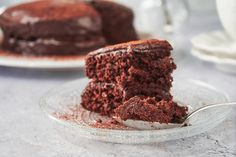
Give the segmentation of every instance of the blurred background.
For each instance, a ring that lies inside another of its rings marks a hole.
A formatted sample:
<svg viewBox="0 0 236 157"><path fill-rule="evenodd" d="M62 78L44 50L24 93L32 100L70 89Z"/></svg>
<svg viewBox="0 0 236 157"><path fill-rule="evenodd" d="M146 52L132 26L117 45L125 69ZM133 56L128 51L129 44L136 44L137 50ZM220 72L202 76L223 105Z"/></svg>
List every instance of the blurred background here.
<svg viewBox="0 0 236 157"><path fill-rule="evenodd" d="M174 48L174 57L177 62L181 60L186 54L190 47L186 48L186 41L188 44L190 46L190 39L197 34L211 30L218 29L222 29L218 17L216 7L216 1L214 0L156 0L115 0L133 9L135 16L135 26L137 30L142 38L152 38L154 37L168 39L166 40L170 41ZM0 0L0 7L8 6L26 1L27 0Z"/></svg>
<svg viewBox="0 0 236 157"><path fill-rule="evenodd" d="M216 10L215 0L210 0L206 1L202 0L127 0L113 0L123 4L133 9L135 16L135 21L136 29L140 32L145 32L154 35L164 36L163 33L176 31L182 27L188 18L189 19L193 15L201 16L202 15L216 16L217 13ZM8 6L26 1L31 1L29 0L0 0L0 7ZM166 27L166 25L171 25L171 27ZM163 31L161 27L165 28ZM66 0L69 1L71 0Z"/></svg>
<svg viewBox="0 0 236 157"><path fill-rule="evenodd" d="M159 38L168 40L174 48L173 55L175 62L179 63L186 60L186 57L192 57L194 60L207 62L217 67L217 69L225 72L236 73L236 40L232 38L231 34L236 34L235 28L236 20L234 20L236 15L236 2L233 0L229 0L227 4L222 0L149 0L112 0L116 2L123 4L129 7L133 10L135 16L134 25L139 35L142 39L151 38ZM31 0L0 0L0 7L4 7ZM80 0L63 0L66 1L82 1Z"/></svg>

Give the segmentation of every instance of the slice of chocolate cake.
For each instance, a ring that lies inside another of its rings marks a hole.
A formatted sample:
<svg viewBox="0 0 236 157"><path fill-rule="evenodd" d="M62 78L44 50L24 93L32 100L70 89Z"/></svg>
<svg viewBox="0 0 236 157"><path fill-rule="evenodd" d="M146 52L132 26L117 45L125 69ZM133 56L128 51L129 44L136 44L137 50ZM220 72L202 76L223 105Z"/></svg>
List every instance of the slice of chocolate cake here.
<svg viewBox="0 0 236 157"><path fill-rule="evenodd" d="M179 122L181 115L178 117L179 114L174 112L181 110L184 116L186 113L182 108L172 101L172 97L170 93L170 87L171 89L173 79L171 75L176 66L170 56L172 48L168 42L164 40L151 39L149 40L143 40L130 42L106 47L92 52L87 55L86 62L86 74L91 80L89 84L85 89L82 95L82 106L91 111L97 112L103 115L111 115L116 114L125 120L128 119L135 119L151 121L156 121L165 123L174 122ZM144 116L140 115L140 113L152 108L156 108L150 113L144 114L151 117L148 118ZM144 108L139 113L137 106L141 106L146 104ZM160 104L171 109L171 110L160 108ZM165 119L157 119L164 116L163 113L167 114ZM128 107L132 113L125 113ZM160 115L154 116L155 113L160 113ZM134 102L138 102L136 107ZM148 103L153 100L151 104ZM165 113L170 111L172 113Z"/></svg>

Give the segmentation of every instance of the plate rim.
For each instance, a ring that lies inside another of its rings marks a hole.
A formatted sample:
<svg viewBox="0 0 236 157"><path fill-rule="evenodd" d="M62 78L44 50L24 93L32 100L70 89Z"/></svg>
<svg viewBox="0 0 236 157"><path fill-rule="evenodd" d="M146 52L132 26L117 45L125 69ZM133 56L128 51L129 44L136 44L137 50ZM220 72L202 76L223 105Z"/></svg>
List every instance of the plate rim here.
<svg viewBox="0 0 236 157"><path fill-rule="evenodd" d="M201 60L207 61L210 62L217 64L221 64L230 65L236 66L236 59L228 58L223 58L225 57L220 58L220 56L212 55L208 53L206 53L202 50L200 50L196 48L193 47L191 50L191 54L196 57L200 59Z"/></svg>
<svg viewBox="0 0 236 157"><path fill-rule="evenodd" d="M153 130L118 130L111 129L95 128L87 126L82 126L78 124L59 119L54 116L53 116L46 111L45 106L45 105L47 98L48 97L53 93L68 86L72 85L82 80L89 79L87 78L82 78L69 82L65 83L60 86L50 90L47 92L40 98L39 105L41 109L44 113L46 115L52 120L58 123L62 124L67 127L75 127L81 129L85 129L88 131L93 132L97 132L98 130L103 134L123 133L125 131L126 135L128 134L129 135L143 135L143 131L144 132L148 134L161 134L166 133L164 134L169 134L173 132L180 132L187 129L188 130L196 128L194 127L199 127L200 125L191 126L178 128L178 130L174 129ZM223 95L224 99L224 101L229 101L229 96L223 91L219 91L218 89L211 85L202 81L193 79L188 79L188 80L200 83L214 90L218 93L220 93Z"/></svg>
<svg viewBox="0 0 236 157"><path fill-rule="evenodd" d="M23 57L16 57L2 56L0 53L0 66L9 67L19 68L36 69L71 69L82 68L86 65L85 64L84 58L78 59L73 59L63 61L61 60L56 60L50 59L50 56L48 59L44 58L45 59L40 58L32 59Z"/></svg>
<svg viewBox="0 0 236 157"><path fill-rule="evenodd" d="M211 45L210 45L205 44L204 46L203 42L199 42L199 40L202 41L202 40L206 41L205 39L201 39L203 38L215 35L223 35L227 36L226 32L223 30L214 30L212 31L201 33L193 37L190 41L192 44L194 48L199 49L203 51L206 51L212 54L212 55L217 54L223 54L223 52L228 52L224 54L229 55L228 59L231 56L236 57L236 51L235 54L231 54L235 51L229 51L229 49L225 49L221 48L218 49ZM233 41L231 42L236 44L236 41L231 40ZM219 53L215 53L215 51L221 52ZM230 41L230 36L229 39Z"/></svg>

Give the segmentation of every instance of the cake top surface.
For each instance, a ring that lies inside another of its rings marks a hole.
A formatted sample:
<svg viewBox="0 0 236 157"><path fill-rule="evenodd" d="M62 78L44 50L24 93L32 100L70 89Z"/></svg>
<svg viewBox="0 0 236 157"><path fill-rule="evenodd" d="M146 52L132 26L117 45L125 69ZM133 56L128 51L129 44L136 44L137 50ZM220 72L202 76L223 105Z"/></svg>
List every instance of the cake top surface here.
<svg viewBox="0 0 236 157"><path fill-rule="evenodd" d="M7 19L8 20L18 22L24 23L24 20L31 22L35 22L45 20L62 20L69 19L85 17L84 18L94 17L98 17L99 15L96 10L92 7L85 3L79 2L80 3L67 2L55 0L39 0L41 1L36 1L32 2L24 3L10 7L5 10L1 16Z"/></svg>
<svg viewBox="0 0 236 157"><path fill-rule="evenodd" d="M118 44L104 47L89 53L87 57L91 57L101 55L109 54L110 52L114 53L118 52L127 53L135 51L136 52L144 52L144 53L149 51L150 50L164 50L168 51L172 50L172 46L170 45L168 41L164 40L154 39L149 39L147 40L142 40L132 41L125 43Z"/></svg>

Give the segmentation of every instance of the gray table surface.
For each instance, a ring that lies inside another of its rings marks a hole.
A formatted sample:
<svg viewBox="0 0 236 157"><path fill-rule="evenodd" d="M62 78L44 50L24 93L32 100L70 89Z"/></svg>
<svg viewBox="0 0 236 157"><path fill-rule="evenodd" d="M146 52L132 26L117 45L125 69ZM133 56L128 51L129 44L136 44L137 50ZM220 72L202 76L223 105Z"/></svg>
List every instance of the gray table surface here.
<svg viewBox="0 0 236 157"><path fill-rule="evenodd" d="M134 145L106 144L97 142L89 143L79 147L68 142L58 135L56 131L51 125L48 118L42 113L38 105L38 101L43 94L50 89L56 87L65 82L80 78L84 76L82 71L72 72L60 72L40 71L14 68L0 67L0 157L79 157L77 156L90 157L94 156L101 157L110 157L123 156L127 157L146 156L148 157L153 156L203 156L227 156L231 157L236 156L236 110L234 110L222 124L210 131L193 137L166 142L149 145ZM179 45L182 45L182 50L187 54L178 61L178 69L175 73L180 76L197 79L207 82L228 93L232 100L236 100L236 75L229 74L220 72L211 64L203 62L189 55L191 46L189 40L192 36L204 31L221 28L218 19L214 17L209 18L205 18L190 21L187 28L181 33L185 34L177 38L181 41Z"/></svg>

